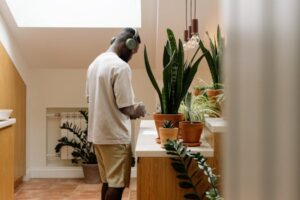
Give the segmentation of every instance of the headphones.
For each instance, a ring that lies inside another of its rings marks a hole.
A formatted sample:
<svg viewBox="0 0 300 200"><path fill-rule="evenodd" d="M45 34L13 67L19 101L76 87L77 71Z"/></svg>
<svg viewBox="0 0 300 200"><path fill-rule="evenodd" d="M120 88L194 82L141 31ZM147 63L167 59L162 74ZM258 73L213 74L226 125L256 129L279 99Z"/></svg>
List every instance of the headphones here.
<svg viewBox="0 0 300 200"><path fill-rule="evenodd" d="M132 50L136 48L138 43L137 39L139 36L137 29L134 29L134 36L133 34L132 38L128 38L125 43L125 46L130 50ZM113 37L110 43L110 44L114 44L113 43L116 39L116 37Z"/></svg>

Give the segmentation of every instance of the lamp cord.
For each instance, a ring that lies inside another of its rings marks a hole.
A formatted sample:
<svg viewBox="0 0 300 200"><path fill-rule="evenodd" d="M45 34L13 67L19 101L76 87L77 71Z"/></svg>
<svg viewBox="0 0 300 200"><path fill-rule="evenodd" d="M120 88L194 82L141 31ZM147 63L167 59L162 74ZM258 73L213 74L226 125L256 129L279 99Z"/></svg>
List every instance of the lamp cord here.
<svg viewBox="0 0 300 200"><path fill-rule="evenodd" d="M194 19L196 19L196 0L194 0Z"/></svg>
<svg viewBox="0 0 300 200"><path fill-rule="evenodd" d="M186 26L186 31L188 29L187 20L188 17L187 14L188 16L187 12L188 8L187 10L187 0L186 1L186 24L185 22Z"/></svg>

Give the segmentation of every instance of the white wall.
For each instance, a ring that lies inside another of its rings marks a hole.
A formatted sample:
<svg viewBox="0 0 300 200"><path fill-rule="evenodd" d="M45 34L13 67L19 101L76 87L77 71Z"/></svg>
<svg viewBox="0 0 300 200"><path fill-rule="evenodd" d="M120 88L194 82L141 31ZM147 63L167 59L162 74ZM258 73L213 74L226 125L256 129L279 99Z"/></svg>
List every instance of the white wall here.
<svg viewBox="0 0 300 200"><path fill-rule="evenodd" d="M19 52L18 47L13 37L13 36L9 30L1 14L0 15L0 40L2 44L6 50L8 54L12 60L15 66L25 83L26 85L28 82L28 67L25 61L22 57Z"/></svg>
<svg viewBox="0 0 300 200"><path fill-rule="evenodd" d="M57 108L62 107L87 107L84 91L85 85L86 70L82 69L55 69L51 70L47 69L30 69L30 89L28 93L30 100L28 107L30 111L29 116L30 119L28 136L30 141L29 164L30 177L42 177L48 173L45 168L46 168L46 110L49 107L53 107Z"/></svg>
<svg viewBox="0 0 300 200"><path fill-rule="evenodd" d="M31 111L29 117L31 119L29 125L30 150L29 155L30 155L29 159L30 177L48 177L55 176L54 172L56 169L56 176L67 177L67 176L72 177L80 176L81 174L80 170L75 169L67 175L62 172L64 171L60 168L47 167L46 156L47 152L46 117L46 108L77 108L87 107L85 96L85 91L86 69L30 69L30 81L31 89L28 94L31 100L28 109ZM153 111L155 107L154 100L154 93L152 92L152 86L149 81L145 70L143 69L132 69L133 85L137 102L138 101L144 101L149 112Z"/></svg>

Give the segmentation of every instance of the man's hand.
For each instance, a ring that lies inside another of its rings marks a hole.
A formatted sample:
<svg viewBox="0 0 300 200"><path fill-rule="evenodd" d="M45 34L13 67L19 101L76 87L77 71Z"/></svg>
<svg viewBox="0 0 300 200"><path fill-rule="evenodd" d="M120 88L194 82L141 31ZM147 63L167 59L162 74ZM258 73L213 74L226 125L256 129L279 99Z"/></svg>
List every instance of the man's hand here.
<svg viewBox="0 0 300 200"><path fill-rule="evenodd" d="M145 106L143 102L140 102L132 106L122 108L118 109L124 114L129 116L131 120L132 119L136 119L142 117L144 117L146 113L146 111Z"/></svg>

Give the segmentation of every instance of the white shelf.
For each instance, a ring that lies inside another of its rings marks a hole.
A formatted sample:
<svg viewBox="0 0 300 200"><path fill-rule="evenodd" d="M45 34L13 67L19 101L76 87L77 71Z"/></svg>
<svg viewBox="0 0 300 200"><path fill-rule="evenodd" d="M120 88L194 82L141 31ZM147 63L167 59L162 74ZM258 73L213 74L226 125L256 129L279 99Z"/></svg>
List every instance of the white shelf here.
<svg viewBox="0 0 300 200"><path fill-rule="evenodd" d="M153 120L142 120L141 122L140 129L137 141L136 148L135 152L137 157L171 157L166 153L165 149L161 148L160 144L156 143L155 139L157 136L155 125ZM199 152L206 157L213 157L214 150L213 149L206 141L202 140L201 141L201 145L198 147L190 147L187 149L191 149L192 152Z"/></svg>
<svg viewBox="0 0 300 200"><path fill-rule="evenodd" d="M16 119L15 118L11 118L11 119L3 121L0 121L0 129L3 128L4 128L11 125L16 123Z"/></svg>
<svg viewBox="0 0 300 200"><path fill-rule="evenodd" d="M226 123L224 119L222 118L205 118L205 125L208 129L209 131L214 133L218 132L218 133L222 132L222 133L226 131Z"/></svg>

